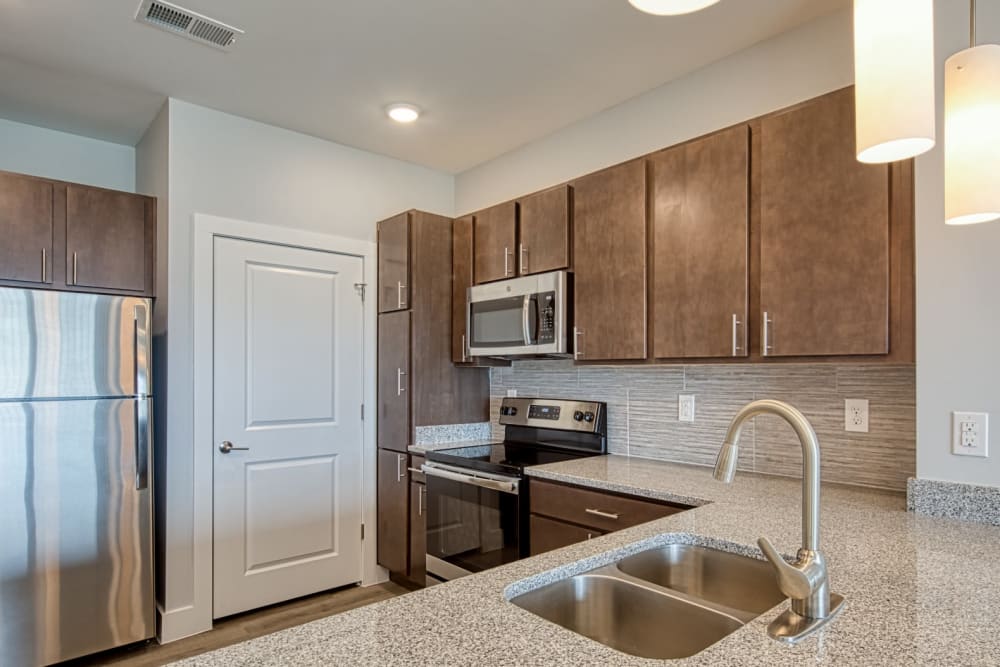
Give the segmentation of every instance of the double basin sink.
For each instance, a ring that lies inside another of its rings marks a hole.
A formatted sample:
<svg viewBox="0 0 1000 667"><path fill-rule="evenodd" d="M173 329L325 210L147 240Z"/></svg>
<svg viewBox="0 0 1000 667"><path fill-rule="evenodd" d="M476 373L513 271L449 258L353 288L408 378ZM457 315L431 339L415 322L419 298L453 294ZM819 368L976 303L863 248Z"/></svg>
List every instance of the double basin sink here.
<svg viewBox="0 0 1000 667"><path fill-rule="evenodd" d="M688 657L700 652L786 599L779 589L772 566L765 561L697 545L669 544L632 555L613 563L539 588L513 598L512 603L547 620L620 651L644 658L671 659Z"/></svg>

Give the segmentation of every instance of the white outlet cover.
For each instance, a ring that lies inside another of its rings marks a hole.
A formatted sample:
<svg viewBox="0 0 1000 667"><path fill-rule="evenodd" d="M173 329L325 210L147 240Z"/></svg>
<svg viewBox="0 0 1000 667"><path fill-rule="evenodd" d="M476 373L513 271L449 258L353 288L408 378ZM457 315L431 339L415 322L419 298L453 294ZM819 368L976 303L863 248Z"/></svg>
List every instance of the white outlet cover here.
<svg viewBox="0 0 1000 667"><path fill-rule="evenodd" d="M852 432L869 433L869 401L866 399L845 399L845 406L844 427L846 432Z"/></svg>
<svg viewBox="0 0 1000 667"><path fill-rule="evenodd" d="M678 421L685 422L695 422L695 395L682 395L684 394L678 396Z"/></svg>
<svg viewBox="0 0 1000 667"><path fill-rule="evenodd" d="M959 456L988 457L988 413L968 412L952 412L952 453Z"/></svg>
<svg viewBox="0 0 1000 667"><path fill-rule="evenodd" d="M518 393L517 389L507 389L506 392L506 396L509 397L517 397Z"/></svg>

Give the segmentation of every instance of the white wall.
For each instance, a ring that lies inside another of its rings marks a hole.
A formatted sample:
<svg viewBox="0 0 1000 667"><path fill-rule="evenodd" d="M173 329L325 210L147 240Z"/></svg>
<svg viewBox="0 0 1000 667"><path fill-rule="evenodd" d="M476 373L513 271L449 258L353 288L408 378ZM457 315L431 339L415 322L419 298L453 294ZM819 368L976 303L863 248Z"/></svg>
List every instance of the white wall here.
<svg viewBox="0 0 1000 667"><path fill-rule="evenodd" d="M917 160L917 387L918 477L1000 487L1000 222L968 227L949 227L944 225L943 181L944 171L941 137L943 122L943 68L946 57L969 46L968 3L956 2L936 4L936 47L938 63L938 148ZM991 458L985 460L953 456L950 452L950 411L987 411L993 420ZM977 22L978 42L1000 43L1000 2L980 3Z"/></svg>
<svg viewBox="0 0 1000 667"><path fill-rule="evenodd" d="M195 526L211 525L211 507L194 506L193 468L192 275L192 218L196 212L370 241L375 240L375 221L412 207L451 216L454 203L454 180L451 175L171 99L168 103L169 129L168 302L166 346L169 401L157 411L167 430L159 445L165 448L166 501L169 509L164 527L164 586L161 599L164 639L172 639L211 627L211 547L202 540L195 542Z"/></svg>
<svg viewBox="0 0 1000 667"><path fill-rule="evenodd" d="M127 146L11 121L0 119L0 170L9 171L125 191L133 191L135 183L135 148Z"/></svg>
<svg viewBox="0 0 1000 667"><path fill-rule="evenodd" d="M646 153L672 145L851 84L853 80L852 30L850 11L841 11L759 44L490 161L459 174L456 179L456 213L463 214L586 174Z"/></svg>

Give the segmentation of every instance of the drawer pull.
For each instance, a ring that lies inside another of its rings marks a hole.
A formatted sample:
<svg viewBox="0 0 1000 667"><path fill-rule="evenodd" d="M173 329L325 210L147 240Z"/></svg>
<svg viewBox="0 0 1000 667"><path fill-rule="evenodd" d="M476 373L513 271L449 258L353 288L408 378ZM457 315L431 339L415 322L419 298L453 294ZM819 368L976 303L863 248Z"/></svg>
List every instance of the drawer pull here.
<svg viewBox="0 0 1000 667"><path fill-rule="evenodd" d="M584 512L605 518L616 520L619 519L619 514L615 513L606 512L596 509L586 508Z"/></svg>

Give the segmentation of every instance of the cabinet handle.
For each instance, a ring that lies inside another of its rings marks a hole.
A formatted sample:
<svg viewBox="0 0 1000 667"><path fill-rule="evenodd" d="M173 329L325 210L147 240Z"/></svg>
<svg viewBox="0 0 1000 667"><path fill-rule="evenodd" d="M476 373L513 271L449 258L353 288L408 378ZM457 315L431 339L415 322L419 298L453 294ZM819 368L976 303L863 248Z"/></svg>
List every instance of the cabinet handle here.
<svg viewBox="0 0 1000 667"><path fill-rule="evenodd" d="M462 333L461 338L462 352L461 359L463 363L467 361L467 356L466 335Z"/></svg>
<svg viewBox="0 0 1000 667"><path fill-rule="evenodd" d="M585 511L586 513L610 519L615 520L619 519L619 514L616 513L606 512L596 509L586 508Z"/></svg>
<svg viewBox="0 0 1000 667"><path fill-rule="evenodd" d="M574 334L574 349L573 356L574 360L580 359L583 355L583 352L580 347L579 341L583 331L574 326L573 332Z"/></svg>
<svg viewBox="0 0 1000 667"><path fill-rule="evenodd" d="M402 381L402 377L407 374L401 368L397 368L397 396L400 396L405 390Z"/></svg>
<svg viewBox="0 0 1000 667"><path fill-rule="evenodd" d="M44 283L48 282L46 278L47 272L47 249L43 247L41 250L41 282Z"/></svg>
<svg viewBox="0 0 1000 667"><path fill-rule="evenodd" d="M397 304L398 308L402 308L406 307L406 302L403 296L403 292L406 287L401 281L397 283Z"/></svg>
<svg viewBox="0 0 1000 667"><path fill-rule="evenodd" d="M732 314L732 356L736 357L740 351L741 347L738 341L738 329L742 323L739 319L737 314Z"/></svg>
<svg viewBox="0 0 1000 667"><path fill-rule="evenodd" d="M526 274L528 270L527 254L527 250L523 244L519 244L519 250L520 274Z"/></svg>
<svg viewBox="0 0 1000 667"><path fill-rule="evenodd" d="M402 482L405 477L404 467L406 456L401 454L397 454L397 482Z"/></svg>
<svg viewBox="0 0 1000 667"><path fill-rule="evenodd" d="M589 540L593 539L594 536L593 533L589 532L587 534L587 540Z"/></svg>
<svg viewBox="0 0 1000 667"><path fill-rule="evenodd" d="M77 278L78 258L77 252L73 252L72 257L72 280L71 284L76 286L77 282Z"/></svg>
<svg viewBox="0 0 1000 667"><path fill-rule="evenodd" d="M504 275L505 277L509 275L509 261L510 251L508 247L504 247Z"/></svg>
<svg viewBox="0 0 1000 667"><path fill-rule="evenodd" d="M426 492L425 486L418 486L418 516L422 516L424 512L424 503L425 499L424 496Z"/></svg>
<svg viewBox="0 0 1000 667"><path fill-rule="evenodd" d="M762 338L762 356L768 356L773 349L773 347L770 342L770 325L774 322L769 316L768 311L764 311L763 315Z"/></svg>

